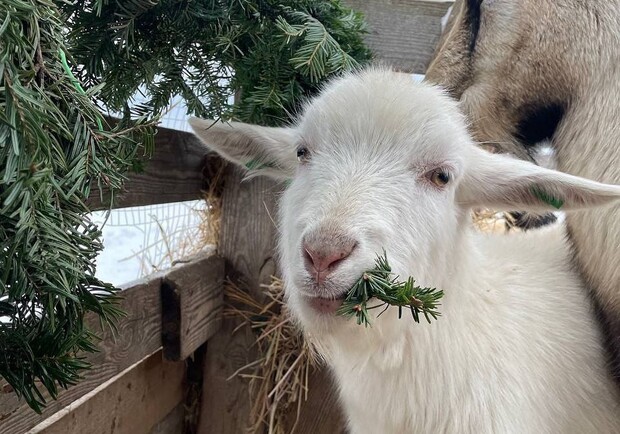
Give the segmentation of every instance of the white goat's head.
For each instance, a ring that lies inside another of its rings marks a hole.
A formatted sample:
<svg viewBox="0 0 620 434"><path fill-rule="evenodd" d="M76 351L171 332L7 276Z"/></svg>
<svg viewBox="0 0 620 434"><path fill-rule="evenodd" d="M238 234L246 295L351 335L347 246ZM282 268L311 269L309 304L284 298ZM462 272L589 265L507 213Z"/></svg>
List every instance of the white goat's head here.
<svg viewBox="0 0 620 434"><path fill-rule="evenodd" d="M483 151L472 144L456 103L437 88L424 84L416 84L408 75L373 69L335 80L315 99L308 104L297 123L289 128L269 128L237 123L226 124L194 119L191 123L197 135L210 147L231 161L244 166L262 163L268 166L255 172L292 181L282 196L280 207L280 252L289 304L307 329L332 324L339 301L365 269L373 267L375 255L385 249L395 272L404 277L412 274L421 284L436 286L465 252L458 250L463 226L469 223L469 209L475 205L509 209L548 210L561 199L564 209L602 204L620 195L620 189L581 179Z"/></svg>

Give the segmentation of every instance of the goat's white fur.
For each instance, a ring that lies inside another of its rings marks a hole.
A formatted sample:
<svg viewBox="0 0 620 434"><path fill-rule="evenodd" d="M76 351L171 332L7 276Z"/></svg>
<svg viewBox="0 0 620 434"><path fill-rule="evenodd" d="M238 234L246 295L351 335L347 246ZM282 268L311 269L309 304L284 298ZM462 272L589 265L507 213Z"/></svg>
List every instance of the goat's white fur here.
<svg viewBox="0 0 620 434"><path fill-rule="evenodd" d="M573 269L563 226L504 236L480 234L473 229L468 211L475 206L539 210L551 208L532 193L533 186L563 199L565 210L601 205L620 197L620 188L590 181L482 151L472 144L456 103L428 84L416 84L406 75L376 69L350 75L331 83L306 109L294 127L273 130L239 123L219 124L193 119L191 124L203 142L239 165L257 158L276 164L268 172L273 176L293 178L281 199L279 251L289 306L306 334L333 369L352 433L533 433L620 433L620 408L618 394L607 375L599 333L581 280ZM318 313L309 307L307 298L317 295L303 266L301 240L306 233L324 230L339 231L358 240L358 246L318 290L324 296L339 296L374 262L375 254L385 249L396 274L415 277L420 284L445 290L441 317L431 324L415 324L408 318L398 319L392 307L368 329L342 318ZM453 179L444 189L437 189L424 175L436 166L448 169ZM298 165L294 148L301 142L311 150L310 162Z"/></svg>

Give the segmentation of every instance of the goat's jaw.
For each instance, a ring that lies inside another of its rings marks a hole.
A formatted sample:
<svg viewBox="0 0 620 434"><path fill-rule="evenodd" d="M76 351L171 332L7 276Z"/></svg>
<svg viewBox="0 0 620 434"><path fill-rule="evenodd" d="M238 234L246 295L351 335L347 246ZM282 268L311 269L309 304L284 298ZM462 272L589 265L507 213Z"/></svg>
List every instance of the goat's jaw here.
<svg viewBox="0 0 620 434"><path fill-rule="evenodd" d="M287 289L288 294L287 299L287 303L289 310L296 319L303 330L308 331L312 333L329 334L334 330L346 325L346 319L336 314L337 310L341 305L346 294L343 292L341 297L333 297L319 296L303 290L298 287L293 287L289 286Z"/></svg>
<svg viewBox="0 0 620 434"><path fill-rule="evenodd" d="M295 298L296 304L305 311L311 311L314 315L322 317L335 317L337 311L342 304L347 294L347 289L336 290L332 287L329 291L323 291L310 287L301 290L297 290L297 294Z"/></svg>
<svg viewBox="0 0 620 434"><path fill-rule="evenodd" d="M337 298L310 297L304 296L306 302L310 308L317 312L321 314L331 315L335 314L338 309L342 304L344 299L345 293L341 297Z"/></svg>

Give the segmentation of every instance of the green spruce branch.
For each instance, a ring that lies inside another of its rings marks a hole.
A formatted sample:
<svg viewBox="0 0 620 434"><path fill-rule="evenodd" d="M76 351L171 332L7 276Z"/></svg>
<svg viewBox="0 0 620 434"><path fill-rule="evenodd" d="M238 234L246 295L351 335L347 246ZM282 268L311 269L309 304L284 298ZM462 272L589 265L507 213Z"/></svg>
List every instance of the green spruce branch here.
<svg viewBox="0 0 620 434"><path fill-rule="evenodd" d="M403 309L410 309L414 322L419 323L421 314L430 324L431 318L436 319L441 314L437 309L444 294L442 290L434 288L416 286L414 278L410 277L405 281L398 281L398 277L393 274L384 250L383 256L377 255L376 263L374 268L363 273L362 277L356 282L347 294L343 303L337 312L338 316L355 317L358 325L363 324L367 326L371 324L369 309L385 308L380 315L391 306L397 306L399 311L399 318L401 318ZM369 302L374 298L381 303L368 307Z"/></svg>
<svg viewBox="0 0 620 434"><path fill-rule="evenodd" d="M189 112L199 117L233 119L265 125L279 125L287 122L299 109L301 101L318 90L321 82L332 75L347 71L369 61L371 56L362 39L366 24L361 15L342 4L340 0L254 0L216 2L209 0L197 0L188 2L139 0L126 1L77 0L59 3L71 24L69 39L73 56L82 66L78 79L87 83L104 83L100 96L110 109L122 111L127 101L140 89L148 97L145 105L154 113L159 113L167 107L171 98L180 95L186 101ZM231 95L236 95L235 105L231 101Z"/></svg>
<svg viewBox="0 0 620 434"><path fill-rule="evenodd" d="M41 411L49 397L56 398L60 390L78 382L89 365L85 359L87 353L96 351L96 335L84 325L84 317L91 312L97 315L103 324L112 325L121 315L117 289L95 277L95 260L102 248L100 229L90 219L86 202L93 188L104 188L113 194L121 188L127 171L153 140L154 123L134 112L133 120L112 126L106 124L96 101L98 86L81 86L73 75L77 67L67 47L66 22L59 7L65 2L44 1L4 0L0 2L0 377L37 412Z"/></svg>

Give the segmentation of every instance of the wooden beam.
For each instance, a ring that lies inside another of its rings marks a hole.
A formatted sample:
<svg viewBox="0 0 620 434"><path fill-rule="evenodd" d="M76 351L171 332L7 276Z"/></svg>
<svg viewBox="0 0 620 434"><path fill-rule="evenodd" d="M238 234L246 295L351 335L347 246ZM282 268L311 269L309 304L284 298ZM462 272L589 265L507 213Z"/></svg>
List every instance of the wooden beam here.
<svg viewBox="0 0 620 434"><path fill-rule="evenodd" d="M368 26L369 32L365 39L378 60L400 71L423 74L426 70L433 54L441 33L441 20L453 2L449 1L444 2L409 0L344 0L345 4L364 13Z"/></svg>
<svg viewBox="0 0 620 434"><path fill-rule="evenodd" d="M223 258L210 254L202 259L193 261L186 266L173 269L163 277L161 289L162 299L162 341L165 359L176 361L186 359L201 345L207 341L221 326L221 312L223 305L223 298L224 262Z"/></svg>
<svg viewBox="0 0 620 434"><path fill-rule="evenodd" d="M173 433L172 431L161 431L162 426L177 427L182 421L182 415L173 414L173 419L166 418L183 401L183 382L185 366L183 362L170 362L163 360L162 352L158 351L129 368L120 375L103 384L81 399L64 408L61 412L33 429L29 434L65 434L69 433L92 434L148 434L152 432ZM180 430L175 434L181 434Z"/></svg>
<svg viewBox="0 0 620 434"><path fill-rule="evenodd" d="M213 251L187 264L181 264L170 270L150 276L143 280L126 285L120 307L127 315L117 323L118 333L113 333L108 329L100 330L98 318L93 315L88 315L86 321L88 328L100 332L102 339L98 345L100 352L85 356L94 368L84 373L84 379L74 386L61 392L56 401L48 400L48 405L40 416L31 410L23 400L18 400L14 392L0 392L0 434L22 434L48 417L54 414L145 357L159 350L162 345L162 310L161 293L162 281L167 278L176 285L185 284L180 277L186 269L194 278L188 291L194 294L193 299L199 302L203 299L199 294L201 288L205 288L214 301L221 296L222 287L214 288L215 282L222 282L223 270L220 259L212 257ZM195 328L183 336L189 340L187 346L196 346L202 344L201 340L210 335L217 323L215 319L216 313L211 314L204 309L194 308L192 312L199 312L199 316L181 314ZM217 313L221 307L215 302L210 302ZM204 273L197 273L195 269L204 267ZM177 286L177 291L181 294L185 293L184 289ZM208 272L217 273L209 276ZM205 327L206 331L198 328Z"/></svg>
<svg viewBox="0 0 620 434"><path fill-rule="evenodd" d="M119 208L177 202L197 199L201 197L201 191L206 188L204 173L215 173L217 165L222 164L222 160L214 154L210 153L207 149L193 134L165 128L158 128L152 158L144 160L144 170L140 173L130 173L125 183L125 190L116 196L114 208ZM104 192L102 201L98 188L93 187L87 203L91 210L109 209L110 193Z"/></svg>

